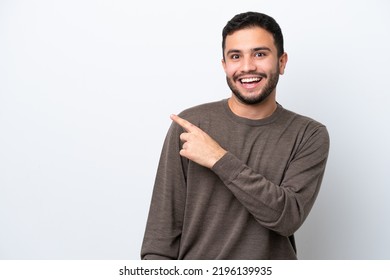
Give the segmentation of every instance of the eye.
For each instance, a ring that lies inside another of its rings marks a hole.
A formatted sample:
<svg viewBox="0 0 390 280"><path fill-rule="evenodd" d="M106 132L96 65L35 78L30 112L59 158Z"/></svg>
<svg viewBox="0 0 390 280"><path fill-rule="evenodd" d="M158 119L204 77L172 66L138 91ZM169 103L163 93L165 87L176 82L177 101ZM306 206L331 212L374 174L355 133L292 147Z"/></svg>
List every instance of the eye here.
<svg viewBox="0 0 390 280"><path fill-rule="evenodd" d="M237 54L233 54L229 57L233 60L236 60L240 58L241 57Z"/></svg>
<svg viewBox="0 0 390 280"><path fill-rule="evenodd" d="M256 52L255 55L255 57L262 57L266 56L266 54L262 52Z"/></svg>

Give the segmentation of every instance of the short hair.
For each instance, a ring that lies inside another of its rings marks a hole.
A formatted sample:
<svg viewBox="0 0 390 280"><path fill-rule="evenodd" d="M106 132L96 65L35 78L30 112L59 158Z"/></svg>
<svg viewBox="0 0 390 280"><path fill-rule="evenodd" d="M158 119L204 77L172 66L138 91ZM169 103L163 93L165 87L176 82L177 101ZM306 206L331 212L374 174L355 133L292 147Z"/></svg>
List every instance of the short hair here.
<svg viewBox="0 0 390 280"><path fill-rule="evenodd" d="M222 32L222 44L223 58L225 58L224 54L226 42L226 36L230 35L239 30L254 27L259 27L264 29L272 34L277 51L278 57L279 57L284 53L283 40L283 36L282 31L279 25L275 20L275 19L265 14L256 12L247 12L245 13L237 14L229 21L227 23Z"/></svg>

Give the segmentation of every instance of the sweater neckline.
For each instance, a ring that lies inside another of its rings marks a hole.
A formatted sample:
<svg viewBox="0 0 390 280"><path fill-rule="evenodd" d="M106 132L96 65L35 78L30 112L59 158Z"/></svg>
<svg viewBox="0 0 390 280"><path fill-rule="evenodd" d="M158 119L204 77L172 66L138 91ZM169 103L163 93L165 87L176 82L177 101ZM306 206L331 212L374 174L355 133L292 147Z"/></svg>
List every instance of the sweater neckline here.
<svg viewBox="0 0 390 280"><path fill-rule="evenodd" d="M280 115L283 110L284 110L282 106L278 103L277 102L277 107L275 111L269 116L268 117L256 120L247 118L241 117L232 112L228 104L228 99L223 99L222 102L223 107L225 112L230 119L235 122L251 126L260 126L269 124L274 122Z"/></svg>

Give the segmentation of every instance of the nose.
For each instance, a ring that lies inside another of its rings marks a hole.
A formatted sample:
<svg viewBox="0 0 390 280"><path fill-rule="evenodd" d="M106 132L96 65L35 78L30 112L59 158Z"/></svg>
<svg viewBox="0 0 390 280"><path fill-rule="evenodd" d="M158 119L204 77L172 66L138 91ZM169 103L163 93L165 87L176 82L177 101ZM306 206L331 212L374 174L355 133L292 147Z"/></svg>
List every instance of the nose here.
<svg viewBox="0 0 390 280"><path fill-rule="evenodd" d="M241 68L242 72L248 72L255 71L256 69L256 64L254 62L253 57L247 57L242 60L242 66Z"/></svg>

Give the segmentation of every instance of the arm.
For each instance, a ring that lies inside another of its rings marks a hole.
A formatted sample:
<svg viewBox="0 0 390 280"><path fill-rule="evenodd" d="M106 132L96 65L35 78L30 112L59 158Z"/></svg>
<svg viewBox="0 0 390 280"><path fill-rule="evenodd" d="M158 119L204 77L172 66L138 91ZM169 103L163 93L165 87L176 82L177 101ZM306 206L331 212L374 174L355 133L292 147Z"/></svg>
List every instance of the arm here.
<svg viewBox="0 0 390 280"><path fill-rule="evenodd" d="M324 172L329 148L329 137L325 127L319 126L313 129L301 144L285 172L282 182L278 185L268 180L262 175L256 172L232 154L223 150L215 141L203 135L205 133L195 126L174 115L172 119L188 131L182 137L185 142L180 153L191 160L210 168L217 174L227 187L260 224L282 235L288 236L294 233L304 221L312 207L317 196ZM203 154L199 151L208 151ZM217 154L222 155L218 159Z"/></svg>
<svg viewBox="0 0 390 280"><path fill-rule="evenodd" d="M262 225L285 236L290 236L300 227L308 215L313 205L319 191L324 172L328 154L329 144L328 134L325 127L320 127L302 144L285 172L282 182L278 185L268 180L262 175L254 171L230 153L227 154L213 166L212 170L219 176L226 186L256 219Z"/></svg>
<svg viewBox="0 0 390 280"><path fill-rule="evenodd" d="M186 187L184 169L187 160L179 156L180 145L179 135L182 131L179 126L173 124L168 131L163 147L157 172L155 182L144 238L141 250L141 259L177 259L178 255L181 236L181 232L184 212Z"/></svg>

